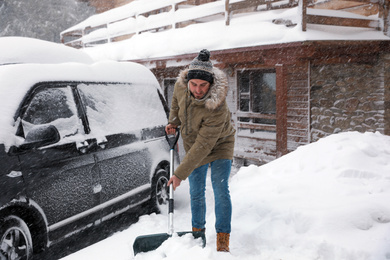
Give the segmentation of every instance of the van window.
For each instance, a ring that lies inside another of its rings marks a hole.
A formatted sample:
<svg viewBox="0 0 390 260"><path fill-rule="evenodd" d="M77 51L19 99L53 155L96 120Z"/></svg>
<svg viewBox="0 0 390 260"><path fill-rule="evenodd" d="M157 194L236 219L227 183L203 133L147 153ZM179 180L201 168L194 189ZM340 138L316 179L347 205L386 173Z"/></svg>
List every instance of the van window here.
<svg viewBox="0 0 390 260"><path fill-rule="evenodd" d="M174 86L176 82L176 79L167 78L163 80L164 92L164 96L167 102L168 107L169 107L170 109L173 96Z"/></svg>
<svg viewBox="0 0 390 260"><path fill-rule="evenodd" d="M72 92L70 87L58 87L54 88L48 88L42 89L35 93L22 117L22 124L25 135L35 126L48 125L54 125L59 131L61 138L64 138L78 134L83 132L79 119L77 115L77 111Z"/></svg>
<svg viewBox="0 0 390 260"><path fill-rule="evenodd" d="M146 85L118 84L80 84L78 87L87 115L89 124L91 131L91 135L96 136L104 136L111 134L122 133L165 125L167 124L167 117L163 105L160 100L157 90L154 86Z"/></svg>

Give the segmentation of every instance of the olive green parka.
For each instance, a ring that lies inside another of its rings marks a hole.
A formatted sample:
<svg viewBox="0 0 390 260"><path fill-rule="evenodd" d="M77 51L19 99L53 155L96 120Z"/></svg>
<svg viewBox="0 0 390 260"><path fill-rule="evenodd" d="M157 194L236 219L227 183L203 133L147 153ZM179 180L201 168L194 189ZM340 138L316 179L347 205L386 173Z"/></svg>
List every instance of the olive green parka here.
<svg viewBox="0 0 390 260"><path fill-rule="evenodd" d="M179 126L186 154L174 173L179 179L184 180L198 167L219 159L233 159L233 155L235 138L235 131L231 123L231 117L229 109L226 102L226 98L228 90L228 83L226 75L219 68L213 67L214 81L205 97L200 100L193 97L189 90L187 77L188 69L181 71L174 87L174 91L172 101L169 119L169 123Z"/></svg>

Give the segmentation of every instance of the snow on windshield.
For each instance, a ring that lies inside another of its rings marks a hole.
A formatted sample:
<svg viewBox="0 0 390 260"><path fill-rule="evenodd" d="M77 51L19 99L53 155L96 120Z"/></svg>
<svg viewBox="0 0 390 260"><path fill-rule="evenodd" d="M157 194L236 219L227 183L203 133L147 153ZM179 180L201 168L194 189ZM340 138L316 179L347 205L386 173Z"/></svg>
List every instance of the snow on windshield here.
<svg viewBox="0 0 390 260"><path fill-rule="evenodd" d="M101 84L81 84L78 88L87 109L87 114L91 130L92 136L104 136L117 133L126 132L130 130L138 130L167 124L167 118L163 107L158 95L156 88L150 85L112 84L105 85Z"/></svg>

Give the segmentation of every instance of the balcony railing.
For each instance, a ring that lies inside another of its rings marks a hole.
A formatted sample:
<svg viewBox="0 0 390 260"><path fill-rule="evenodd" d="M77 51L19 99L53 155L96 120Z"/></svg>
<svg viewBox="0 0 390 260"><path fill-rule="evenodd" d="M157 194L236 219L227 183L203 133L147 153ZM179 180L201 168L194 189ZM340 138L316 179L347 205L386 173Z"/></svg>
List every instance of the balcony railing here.
<svg viewBox="0 0 390 260"><path fill-rule="evenodd" d="M229 26L231 21L235 14L243 14L275 9L285 8L289 8L298 6L298 0L220 0L195 6L191 5L187 5L185 0L159 0L157 1L136 1L127 5L127 13L120 13L117 15L110 15L111 10L105 13L99 15L99 19L95 16L91 17L83 22L69 29L64 31L60 34L62 43L77 48L83 48L116 41L128 39L137 34L148 32L158 32L178 28L182 28L191 24L198 23L202 23L217 19L224 21L226 26ZM319 24L373 28L387 32L388 24L388 1L385 0L380 3L376 0L346 0L342 1L336 0L327 1L327 3L343 2L344 4L340 5L335 4L331 5L314 4L311 0L300 0L302 3L302 30L306 32L307 24ZM372 10L367 15L378 14L378 19L367 18L360 14L355 14L356 17L351 17L342 14L338 15L329 14L325 11L333 10L331 11L339 10L339 13L354 12L358 7ZM355 9L345 8L345 2L353 3ZM286 26L294 26L297 24L286 23ZM367 5L374 8L367 8Z"/></svg>

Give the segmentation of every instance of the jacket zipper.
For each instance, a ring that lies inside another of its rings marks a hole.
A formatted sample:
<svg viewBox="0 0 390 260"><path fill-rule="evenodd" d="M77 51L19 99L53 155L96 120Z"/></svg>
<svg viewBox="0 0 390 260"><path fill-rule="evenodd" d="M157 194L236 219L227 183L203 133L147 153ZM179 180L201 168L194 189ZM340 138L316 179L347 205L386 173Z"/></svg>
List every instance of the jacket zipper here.
<svg viewBox="0 0 390 260"><path fill-rule="evenodd" d="M189 116L188 115L190 103L191 103L191 99L188 93L186 94L185 107L185 115L186 131L186 135L190 134L189 133L188 130L190 126L189 125L189 118L188 120Z"/></svg>

